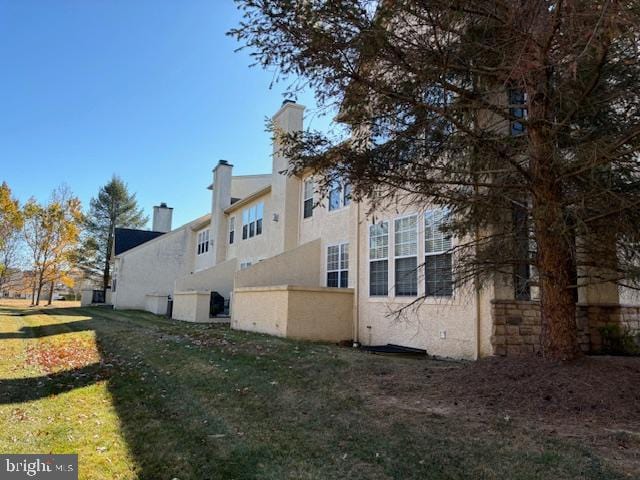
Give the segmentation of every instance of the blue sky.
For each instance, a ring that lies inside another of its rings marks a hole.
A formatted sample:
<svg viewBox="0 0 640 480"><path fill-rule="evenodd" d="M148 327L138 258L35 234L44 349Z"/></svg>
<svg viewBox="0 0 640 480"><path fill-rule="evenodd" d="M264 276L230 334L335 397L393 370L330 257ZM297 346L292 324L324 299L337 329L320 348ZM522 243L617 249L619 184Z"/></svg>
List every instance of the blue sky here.
<svg viewBox="0 0 640 480"><path fill-rule="evenodd" d="M152 206L163 201L174 207L174 227L207 212L209 206L211 170L220 158L232 161L235 174L267 173L270 169L270 138L265 129L265 118L278 111L287 83L269 87L274 73L253 67L248 53L233 52L239 45L224 33L238 24L240 14L231 0L0 0L0 180L6 180L22 202L32 195L44 201L53 188L65 182L85 204L114 173L122 177L136 193L140 204L150 214ZM314 116L313 95L305 94L297 99L309 107L307 127L326 129L329 118Z"/></svg>

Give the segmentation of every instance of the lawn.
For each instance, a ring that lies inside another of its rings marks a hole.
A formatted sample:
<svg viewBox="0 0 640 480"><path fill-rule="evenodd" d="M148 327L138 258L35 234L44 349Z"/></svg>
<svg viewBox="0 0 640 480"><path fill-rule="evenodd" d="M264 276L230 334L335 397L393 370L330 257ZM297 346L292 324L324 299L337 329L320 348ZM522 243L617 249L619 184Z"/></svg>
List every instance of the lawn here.
<svg viewBox="0 0 640 480"><path fill-rule="evenodd" d="M305 343L234 331L226 327L178 323L146 313L89 308L30 309L8 306L0 307L0 453L79 453L80 479L107 479L446 479L599 479L634 478L638 466L637 407L620 416L621 427L610 420L607 433L591 409L589 413L597 431L585 434L581 413L566 422L555 406L542 415L520 406L514 413L504 403L504 392L480 403L445 382L449 378L483 378L476 365L425 359L378 356L332 345ZM640 371L639 359L626 359L632 381ZM638 405L637 384L629 386L627 401Z"/></svg>

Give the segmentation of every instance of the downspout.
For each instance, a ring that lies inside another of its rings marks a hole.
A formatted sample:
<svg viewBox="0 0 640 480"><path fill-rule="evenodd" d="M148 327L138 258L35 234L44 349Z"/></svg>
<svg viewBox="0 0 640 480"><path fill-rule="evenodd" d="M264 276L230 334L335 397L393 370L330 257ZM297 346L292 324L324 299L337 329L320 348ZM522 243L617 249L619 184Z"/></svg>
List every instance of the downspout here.
<svg viewBox="0 0 640 480"><path fill-rule="evenodd" d="M356 224L355 247L356 245L355 260L356 264L355 267L356 271L354 287L353 323L354 324L353 347L359 347L359 288L360 266L359 246L360 244L360 202L356 202Z"/></svg>
<svg viewBox="0 0 640 480"><path fill-rule="evenodd" d="M475 360L479 360L481 353L481 303L480 283L477 272L474 276L475 304L476 302L475 315L475 335L476 339L475 352ZM476 249L479 239L479 231L476 225L475 231Z"/></svg>

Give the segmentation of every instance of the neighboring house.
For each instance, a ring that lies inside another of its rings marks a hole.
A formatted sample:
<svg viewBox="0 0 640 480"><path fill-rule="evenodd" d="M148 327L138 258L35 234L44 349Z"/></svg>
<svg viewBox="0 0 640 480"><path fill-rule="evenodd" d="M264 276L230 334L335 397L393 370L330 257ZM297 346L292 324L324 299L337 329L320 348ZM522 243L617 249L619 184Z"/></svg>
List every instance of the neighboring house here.
<svg viewBox="0 0 640 480"><path fill-rule="evenodd" d="M4 298L19 299L27 299L32 300L33 296L34 273L30 271L25 271L15 270L8 274L6 278L4 279L0 293L0 297Z"/></svg>
<svg viewBox="0 0 640 480"><path fill-rule="evenodd" d="M19 299L25 299L33 302L34 294L34 283L35 279L33 271L23 271L17 270L10 273L4 281L0 290L0 298ZM55 281L52 292L50 283L45 283L41 291L40 298L41 301L48 301L50 293L52 293L52 300L61 300L71 293L69 289L62 281Z"/></svg>
<svg viewBox="0 0 640 480"><path fill-rule="evenodd" d="M473 285L453 289L451 248L457 240L445 237L439 228L447 213L437 205L391 205L375 211L375 224L369 214L368 205L351 201L349 185L336 183L322 202L312 175L287 176L288 159L283 156L275 139L271 174L245 177L232 176L232 165L222 160L213 170L211 213L114 256L113 304L115 308L143 308L158 314L166 312L169 299L173 300L172 318L205 323L225 314L229 303L232 328L305 339L330 341L349 340L366 345L396 345L421 349L438 356L472 359L494 354L523 354L539 349L540 320L538 303L515 288L510 274L478 288ZM624 304L616 288L581 287L578 318L582 348L596 351L600 345L599 327L615 322L631 329L640 329L640 308ZM275 126L286 133L302 130L304 107L287 100L273 118Z"/></svg>

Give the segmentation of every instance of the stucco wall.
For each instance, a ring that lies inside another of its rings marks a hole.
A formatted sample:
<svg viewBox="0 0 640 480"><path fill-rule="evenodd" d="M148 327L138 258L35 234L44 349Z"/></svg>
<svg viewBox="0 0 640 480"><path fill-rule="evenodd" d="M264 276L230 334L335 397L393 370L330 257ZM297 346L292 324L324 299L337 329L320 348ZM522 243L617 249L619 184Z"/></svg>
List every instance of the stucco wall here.
<svg viewBox="0 0 640 480"><path fill-rule="evenodd" d="M350 339L353 330L352 321L353 289L345 289L298 287L299 286L240 287L234 291L231 326L235 329L264 333L277 336L316 341L337 341Z"/></svg>
<svg viewBox="0 0 640 480"><path fill-rule="evenodd" d="M235 275L235 287L281 285L285 284L315 287L319 286L318 280L320 276L320 248L321 242L319 238L287 252L264 260L244 270L237 271Z"/></svg>
<svg viewBox="0 0 640 480"><path fill-rule="evenodd" d="M231 186L231 196L234 198L244 198L253 193L270 184L271 180L271 174L263 174L261 175L241 175L232 177Z"/></svg>
<svg viewBox="0 0 640 480"><path fill-rule="evenodd" d="M282 337L286 337L286 331L288 308L288 291L282 287L250 287L235 290L231 310L231 327L238 330L250 331Z"/></svg>
<svg viewBox="0 0 640 480"><path fill-rule="evenodd" d="M313 289L298 287L290 287L289 292L287 331L287 337L301 339L320 341L329 341L336 342L344 340L352 340L353 328L352 316L353 312L353 290L344 288L317 288Z"/></svg>
<svg viewBox="0 0 640 480"><path fill-rule="evenodd" d="M204 323L210 321L209 315L210 297L210 292L205 292L191 291L185 292L175 291L173 297L174 305L173 303L172 318L178 320Z"/></svg>
<svg viewBox="0 0 640 480"><path fill-rule="evenodd" d="M168 295L146 294L146 305L145 310L149 312L153 313L157 315L166 315L167 311L168 303Z"/></svg>
<svg viewBox="0 0 640 480"><path fill-rule="evenodd" d="M234 275L237 269L237 259L234 258L210 268L180 277L175 281L175 291L216 291L224 297L228 299L233 289Z"/></svg>
<svg viewBox="0 0 640 480"><path fill-rule="evenodd" d="M188 250L190 229L185 227L166 234L120 255L116 260L117 268L117 291L112 293L112 299L115 309L144 309L146 305L146 294L156 294L169 295L173 292L175 280L185 273L186 254Z"/></svg>

